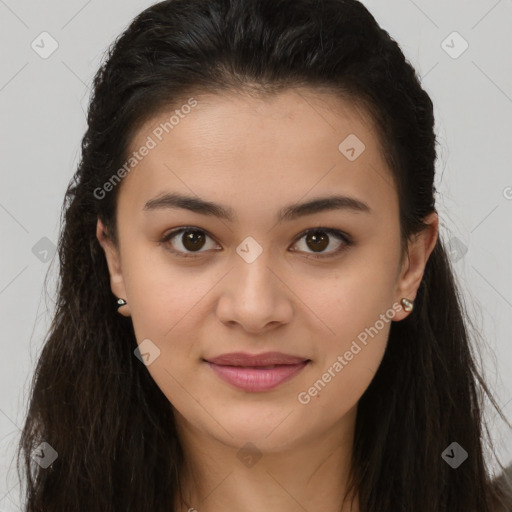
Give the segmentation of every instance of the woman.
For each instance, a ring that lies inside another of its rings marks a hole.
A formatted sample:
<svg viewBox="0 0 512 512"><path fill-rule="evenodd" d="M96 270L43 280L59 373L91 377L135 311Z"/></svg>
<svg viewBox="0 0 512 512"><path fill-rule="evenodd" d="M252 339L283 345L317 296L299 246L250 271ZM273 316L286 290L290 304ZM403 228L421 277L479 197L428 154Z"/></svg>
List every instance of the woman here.
<svg viewBox="0 0 512 512"><path fill-rule="evenodd" d="M66 194L64 224L59 244L61 271L56 314L37 367L20 449L27 475L27 511L299 511L490 511L505 507L510 497L506 482L493 484L484 454L481 391L496 405L475 364L468 334L468 322L438 230L434 182L436 145L432 102L396 43L356 0L295 1L263 0L174 0L158 3L140 14L114 45L95 78L80 166Z"/></svg>

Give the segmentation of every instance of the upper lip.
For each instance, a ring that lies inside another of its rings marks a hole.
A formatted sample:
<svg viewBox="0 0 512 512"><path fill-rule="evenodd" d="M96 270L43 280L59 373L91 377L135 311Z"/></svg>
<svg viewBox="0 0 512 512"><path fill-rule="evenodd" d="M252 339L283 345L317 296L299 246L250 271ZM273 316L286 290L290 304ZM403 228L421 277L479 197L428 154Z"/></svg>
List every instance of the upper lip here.
<svg viewBox="0 0 512 512"><path fill-rule="evenodd" d="M241 366L264 366L284 364L289 365L297 364L310 360L303 357L294 356L278 352L269 352L255 355L241 352L234 352L232 353L228 353L215 357L206 359L206 361L216 364L222 365Z"/></svg>

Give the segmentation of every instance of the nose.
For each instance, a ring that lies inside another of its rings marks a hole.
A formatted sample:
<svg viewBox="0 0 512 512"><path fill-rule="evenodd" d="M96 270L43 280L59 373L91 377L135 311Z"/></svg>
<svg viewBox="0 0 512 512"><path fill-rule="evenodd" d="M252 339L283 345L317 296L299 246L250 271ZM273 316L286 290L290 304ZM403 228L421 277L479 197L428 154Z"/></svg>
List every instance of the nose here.
<svg viewBox="0 0 512 512"><path fill-rule="evenodd" d="M264 251L253 263L248 263L242 259L236 261L234 267L222 282L222 293L217 305L217 315L220 321L229 325L239 324L245 331L255 334L289 323L293 317L294 309L290 285L276 270L272 269L266 256L268 252Z"/></svg>

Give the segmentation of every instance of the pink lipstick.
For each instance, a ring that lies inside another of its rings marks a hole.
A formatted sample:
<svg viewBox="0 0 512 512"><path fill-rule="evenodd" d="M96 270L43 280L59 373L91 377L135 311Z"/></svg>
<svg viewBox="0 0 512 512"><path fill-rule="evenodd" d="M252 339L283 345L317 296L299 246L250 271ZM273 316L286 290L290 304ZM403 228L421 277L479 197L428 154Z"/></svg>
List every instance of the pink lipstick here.
<svg viewBox="0 0 512 512"><path fill-rule="evenodd" d="M249 392L259 392L268 391L275 388L299 373L310 361L309 359L276 352L269 352L257 355L238 352L222 355L204 360L220 378L239 389Z"/></svg>

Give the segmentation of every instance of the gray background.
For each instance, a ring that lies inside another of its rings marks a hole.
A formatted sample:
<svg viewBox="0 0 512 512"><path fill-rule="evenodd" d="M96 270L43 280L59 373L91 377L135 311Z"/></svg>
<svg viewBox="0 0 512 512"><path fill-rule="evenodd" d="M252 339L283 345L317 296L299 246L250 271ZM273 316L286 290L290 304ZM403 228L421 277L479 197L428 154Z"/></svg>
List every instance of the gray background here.
<svg viewBox="0 0 512 512"><path fill-rule="evenodd" d="M61 205L66 187L77 165L92 78L108 45L139 12L154 2L139 0L70 0L66 1L0 0L1 66L0 70L1 150L0 224L2 232L0 286L0 309L2 316L0 375L0 512L19 510L19 488L13 458L26 407L27 389L55 301L52 294L45 298L42 286L47 269L51 293L59 262L51 253L58 239ZM512 113L512 0L434 0L365 0L365 4L379 22L399 44L418 72L435 105L437 130L440 142L437 183L442 236L448 244L471 316L490 346L482 349L487 378L507 416L512 421L512 347L510 336L512 321L511 221L512 217L511 129ZM512 435L489 409L493 436L504 463L512 462ZM50 38L39 35L46 30L58 44L57 50L45 60L31 46L34 40L39 52L50 49Z"/></svg>

